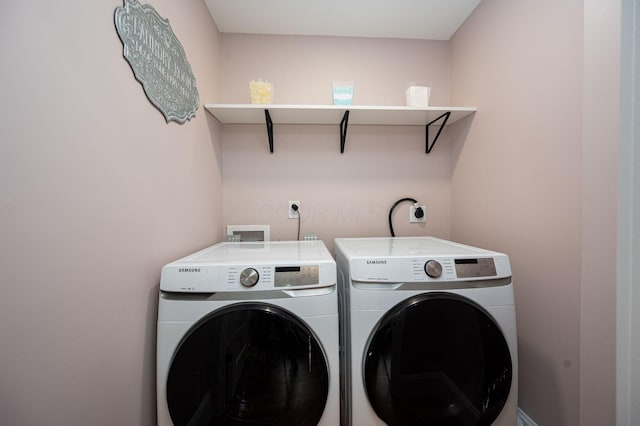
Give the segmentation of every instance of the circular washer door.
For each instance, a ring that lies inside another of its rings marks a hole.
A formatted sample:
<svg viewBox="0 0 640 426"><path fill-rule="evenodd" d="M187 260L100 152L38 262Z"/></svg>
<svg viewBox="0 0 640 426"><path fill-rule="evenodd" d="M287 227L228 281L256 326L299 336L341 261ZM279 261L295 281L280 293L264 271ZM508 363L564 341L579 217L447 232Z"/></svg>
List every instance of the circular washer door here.
<svg viewBox="0 0 640 426"><path fill-rule="evenodd" d="M176 426L187 425L317 425L323 413L328 393L328 364L320 343L308 326L292 314L276 306L258 303L244 303L229 306L214 312L194 325L181 342L174 356L167 379L167 401L171 419Z"/></svg>
<svg viewBox="0 0 640 426"><path fill-rule="evenodd" d="M512 377L512 361L507 343L499 327L484 309L469 299L449 293L428 293L404 301L397 305L384 316L370 337L364 359L363 375L368 399L376 414L389 425L489 425L497 418L508 398Z"/></svg>

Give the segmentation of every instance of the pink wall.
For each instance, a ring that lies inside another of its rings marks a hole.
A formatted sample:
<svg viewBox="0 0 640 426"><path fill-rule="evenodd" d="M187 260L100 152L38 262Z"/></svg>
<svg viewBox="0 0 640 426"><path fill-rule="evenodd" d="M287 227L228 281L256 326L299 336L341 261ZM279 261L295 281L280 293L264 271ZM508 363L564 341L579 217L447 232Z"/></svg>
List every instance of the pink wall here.
<svg viewBox="0 0 640 426"><path fill-rule="evenodd" d="M581 332L580 419L583 426L595 426L613 423L614 418L621 425L623 420L614 416L616 400L615 388L616 362L616 247L619 164L619 150L621 115L620 75L621 71L621 0L584 0L584 23L583 132L582 163L583 170L582 193L582 265L581 300Z"/></svg>
<svg viewBox="0 0 640 426"><path fill-rule="evenodd" d="M539 424L561 425L614 424L615 395L614 391L615 277L615 230L616 122L608 121L616 116L616 96L615 61L604 62L592 45L598 24L590 24L584 14L586 1L513 2L505 0L484 0L451 40L451 103L475 105L479 109L471 126L457 131L466 133L466 142L452 147L452 238L509 252L514 273L519 337L520 385L519 406ZM587 83L599 85L591 91L583 77L593 72L596 61L609 71L590 77ZM609 114L602 115L598 99L611 109ZM587 134L593 131L609 133L610 139ZM615 41L603 50L616 49ZM597 123L592 118L599 111Z"/></svg>
<svg viewBox="0 0 640 426"><path fill-rule="evenodd" d="M427 225L408 224L408 204L397 209L394 222L397 235L434 235L506 251L511 255L515 275L520 351L520 406L540 424L613 424L612 354L613 284L610 232L615 215L612 177L616 168L614 151L598 152L602 139L597 132L612 129L617 87L599 93L588 83L610 81L616 66L598 68L597 54L618 47L610 37L600 46L600 30L615 21L615 9L602 16L599 0L520 2L484 0L450 43L400 40L219 35L202 0L151 2L170 23L183 44L197 80L201 102L248 103L248 80L261 77L275 83L275 103L329 104L331 80L350 79L356 83L355 105L402 105L407 82L432 82L432 104L478 106L476 117L451 127L430 155L424 155L424 128L350 126L345 154L339 154L337 126L276 126L276 152L268 153L264 126L221 126L200 107L195 118L184 125L166 124L161 114L149 103L125 60L113 23L113 11L121 2L72 2L64 7L47 1L5 2L0 8L3 95L0 119L0 266L4 295L0 300L0 366L0 423L15 425L50 424L155 424L155 323L159 273L162 264L221 239L224 224L271 224L273 239L295 239L296 221L286 219L287 200L302 201L302 233L315 232L331 247L335 236L388 235L387 210L398 197L413 196L428 205ZM603 126L585 119L598 113L600 103L610 109Z"/></svg>
<svg viewBox="0 0 640 426"><path fill-rule="evenodd" d="M29 2L11 1L0 5L0 50L4 62L0 74L3 83L0 122L0 262L2 293L0 300L0 423L6 425L155 425L155 329L158 283L162 264L221 239L221 150L218 123L200 107L195 118L183 125L165 123L163 116L151 105L124 58L113 20L114 8L123 4L118 1ZM155 0L151 4L167 19L183 45L197 81L201 100L217 98L217 31L203 2Z"/></svg>
<svg viewBox="0 0 640 426"><path fill-rule="evenodd" d="M224 224L270 224L272 240L296 239L297 221L287 219L287 200L301 201L302 233L314 232L331 248L335 237L389 235L387 219L389 209L395 200L405 197L413 197L427 204L427 224L408 224L408 204L399 205L394 216L394 227L397 235L433 235L448 238L450 230L450 164L447 132L429 156L424 153L424 127L349 126L345 154L339 154L339 126L275 126L275 153L268 153L265 125L243 126L225 125L223 129ZM406 84L412 81L433 83L432 105L449 105L449 51L447 42L349 38L228 35L222 37L223 49L221 103L249 103L248 82L254 78L265 78L274 84L274 104L331 104L331 80L353 80L355 84L354 105L404 105Z"/></svg>

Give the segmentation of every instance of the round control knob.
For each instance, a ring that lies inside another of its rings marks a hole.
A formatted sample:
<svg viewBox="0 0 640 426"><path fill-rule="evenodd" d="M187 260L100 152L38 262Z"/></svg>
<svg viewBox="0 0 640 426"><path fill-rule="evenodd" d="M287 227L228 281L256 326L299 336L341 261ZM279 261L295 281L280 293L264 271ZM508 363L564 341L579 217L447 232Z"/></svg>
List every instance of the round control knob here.
<svg viewBox="0 0 640 426"><path fill-rule="evenodd" d="M425 271L428 276L432 278L438 278L441 276L442 272L442 267L440 263L434 260L430 260L425 263L424 268Z"/></svg>
<svg viewBox="0 0 640 426"><path fill-rule="evenodd" d="M259 279L259 274L257 270L253 268L246 268L241 272L240 277L240 283L245 287L252 287L258 283Z"/></svg>

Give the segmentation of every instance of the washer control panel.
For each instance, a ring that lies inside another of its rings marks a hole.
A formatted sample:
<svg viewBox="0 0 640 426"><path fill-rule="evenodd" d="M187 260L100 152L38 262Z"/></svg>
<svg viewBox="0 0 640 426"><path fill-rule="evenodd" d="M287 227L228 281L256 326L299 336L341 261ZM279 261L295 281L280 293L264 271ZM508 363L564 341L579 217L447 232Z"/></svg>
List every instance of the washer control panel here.
<svg viewBox="0 0 640 426"><path fill-rule="evenodd" d="M305 288L319 286L323 281L323 267L318 264L308 264L288 265L260 265L228 266L221 271L224 275L225 289L229 290L234 289L249 289L258 290L296 288Z"/></svg>
<svg viewBox="0 0 640 426"><path fill-rule="evenodd" d="M274 266L274 287L294 287L314 285L319 283L319 265L307 265L303 266ZM260 281L260 273L254 268L249 267L242 270L239 277L240 284L245 287L253 287Z"/></svg>
<svg viewBox="0 0 640 426"><path fill-rule="evenodd" d="M236 289L241 288L249 289L251 288L256 289L266 283L272 281L272 268L263 266L231 266L220 271L224 274L225 289Z"/></svg>

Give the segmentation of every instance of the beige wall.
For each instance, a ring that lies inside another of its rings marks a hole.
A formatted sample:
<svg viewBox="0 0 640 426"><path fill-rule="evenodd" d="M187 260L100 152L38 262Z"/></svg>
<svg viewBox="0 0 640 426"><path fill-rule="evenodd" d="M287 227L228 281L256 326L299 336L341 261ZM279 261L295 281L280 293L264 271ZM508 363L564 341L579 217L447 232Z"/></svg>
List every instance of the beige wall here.
<svg viewBox="0 0 640 426"><path fill-rule="evenodd" d="M2 93L0 119L0 282L0 423L6 425L155 425L155 324L159 275L162 264L221 239L221 151L218 124L200 107L195 118L183 125L165 123L163 116L151 105L124 58L113 20L114 8L123 4L118 1L28 1L4 1L0 7L0 40ZM217 98L217 31L202 0L150 2L170 23L184 47L195 75L201 99Z"/></svg>
<svg viewBox="0 0 640 426"><path fill-rule="evenodd" d="M443 136L429 156L424 153L425 133L424 127L349 126L345 154L339 154L339 126L275 126L275 153L268 152L265 126L223 126L224 179L224 224L270 224L272 240L296 239L297 221L287 219L287 200L301 201L302 233L314 232L331 248L335 237L388 235L388 211L395 200L412 196L427 205L427 224L408 224L409 204L399 205L394 214L395 235L432 235L448 238L450 230L450 177L448 135ZM253 78L263 78L274 83L274 102L284 104L331 104L331 80L353 80L355 84L354 105L404 105L406 85L411 81L432 82L432 105L447 105L449 98L449 42L319 37L224 35L221 40L223 48L221 102L249 103L248 82Z"/></svg>
<svg viewBox="0 0 640 426"><path fill-rule="evenodd" d="M511 256L516 296L520 363L520 407L539 424L567 425L614 424L614 386L615 284L615 187L617 144L617 106L616 61L602 61L603 46L593 44L598 31L616 22L594 23L584 14L586 1L513 2L504 0L484 0L451 41L451 103L475 105L479 110L471 126L457 130L467 134L466 142L454 146L452 154L452 238L505 251ZM616 40L607 37L603 49L615 58ZM598 14L596 1L592 7L592 18ZM593 67L596 62L608 71ZM601 106L609 111L602 116Z"/></svg>

